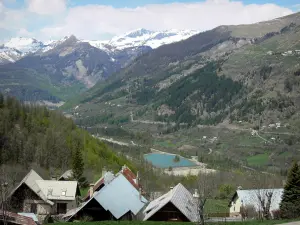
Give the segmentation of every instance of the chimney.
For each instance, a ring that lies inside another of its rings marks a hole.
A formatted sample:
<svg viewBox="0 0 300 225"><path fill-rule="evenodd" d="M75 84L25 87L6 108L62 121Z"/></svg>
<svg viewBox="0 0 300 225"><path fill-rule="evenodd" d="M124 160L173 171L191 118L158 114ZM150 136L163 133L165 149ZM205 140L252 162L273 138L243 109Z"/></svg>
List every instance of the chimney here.
<svg viewBox="0 0 300 225"><path fill-rule="evenodd" d="M89 186L90 186L89 190L89 194L90 198L92 198L94 193L94 184L90 184Z"/></svg>
<svg viewBox="0 0 300 225"><path fill-rule="evenodd" d="M242 186L238 186L237 189L238 190L242 190Z"/></svg>
<svg viewBox="0 0 300 225"><path fill-rule="evenodd" d="M127 167L125 163L123 167L122 165L122 171L123 173L124 169L128 168Z"/></svg>
<svg viewBox="0 0 300 225"><path fill-rule="evenodd" d="M194 190L193 198L196 200L198 200L200 197L197 189Z"/></svg>
<svg viewBox="0 0 300 225"><path fill-rule="evenodd" d="M139 172L137 170L136 181L137 186L139 186Z"/></svg>
<svg viewBox="0 0 300 225"><path fill-rule="evenodd" d="M172 185L170 188L171 192L173 189Z"/></svg>

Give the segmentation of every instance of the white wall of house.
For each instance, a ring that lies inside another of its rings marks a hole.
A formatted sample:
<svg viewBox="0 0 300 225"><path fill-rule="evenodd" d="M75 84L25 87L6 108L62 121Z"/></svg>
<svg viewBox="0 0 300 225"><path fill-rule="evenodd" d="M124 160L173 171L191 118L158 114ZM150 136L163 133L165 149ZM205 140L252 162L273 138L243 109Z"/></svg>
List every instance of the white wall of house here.
<svg viewBox="0 0 300 225"><path fill-rule="evenodd" d="M231 202L230 211L230 216L239 216L240 214L241 204L242 206L240 198L237 195L234 200Z"/></svg>

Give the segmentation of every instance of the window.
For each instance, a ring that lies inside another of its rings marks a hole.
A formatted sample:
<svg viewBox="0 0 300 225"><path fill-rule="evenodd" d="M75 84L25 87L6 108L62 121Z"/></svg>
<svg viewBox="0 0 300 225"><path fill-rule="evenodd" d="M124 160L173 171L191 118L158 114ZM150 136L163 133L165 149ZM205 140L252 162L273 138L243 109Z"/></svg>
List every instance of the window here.
<svg viewBox="0 0 300 225"><path fill-rule="evenodd" d="M67 211L67 203L57 203L57 214L65 214Z"/></svg>
<svg viewBox="0 0 300 225"><path fill-rule="evenodd" d="M30 208L30 212L36 214L37 214L37 204L33 203L34 204L31 204Z"/></svg>

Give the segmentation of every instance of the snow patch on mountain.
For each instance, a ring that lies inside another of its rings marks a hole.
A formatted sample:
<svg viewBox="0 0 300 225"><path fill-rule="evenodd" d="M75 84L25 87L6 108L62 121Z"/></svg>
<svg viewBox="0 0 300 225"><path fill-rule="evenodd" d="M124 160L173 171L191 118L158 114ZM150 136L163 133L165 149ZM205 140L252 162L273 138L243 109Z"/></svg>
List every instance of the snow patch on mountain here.
<svg viewBox="0 0 300 225"><path fill-rule="evenodd" d="M4 44L4 47L15 49L23 53L24 54L33 53L39 50L44 47L44 44L42 42L32 38L28 38L18 37L17 38L13 38L8 41L8 42Z"/></svg>
<svg viewBox="0 0 300 225"><path fill-rule="evenodd" d="M113 38L109 41L90 41L86 40L87 43L88 41L91 45L107 52L108 51L123 50L127 48L130 48L144 46L148 46L154 49L166 44L170 44L176 42L184 40L200 32L199 31L191 30L177 30L175 29L163 31L152 31L141 28L141 29L134 30L123 35L117 36Z"/></svg>
<svg viewBox="0 0 300 225"><path fill-rule="evenodd" d="M14 62L22 57L24 55L21 52L15 49L8 48L3 46L0 46L0 64L10 63Z"/></svg>
<svg viewBox="0 0 300 225"><path fill-rule="evenodd" d="M0 63L14 62L30 53L34 53L38 54L47 52L55 48L64 42L69 41L88 42L91 46L95 47L104 51L110 55L117 51L121 51L128 48L134 48L144 46L148 46L154 49L166 44L168 44L184 40L200 32L193 30L177 30L155 31L147 30L142 28L128 32L123 35L117 36L109 40L100 41L98 40L77 40L75 36L68 36L63 38L59 40L51 40L44 42L44 43L33 38L26 38L22 37L12 38L2 46L0 46ZM112 57L111 61L115 60Z"/></svg>
<svg viewBox="0 0 300 225"><path fill-rule="evenodd" d="M108 44L113 46L117 49L121 50L126 48L142 46L148 46L154 49L166 44L168 44L184 40L200 32L193 30L178 30L172 29L174 30L158 31L152 31L144 29L138 29L125 34L125 35L118 36L113 38Z"/></svg>

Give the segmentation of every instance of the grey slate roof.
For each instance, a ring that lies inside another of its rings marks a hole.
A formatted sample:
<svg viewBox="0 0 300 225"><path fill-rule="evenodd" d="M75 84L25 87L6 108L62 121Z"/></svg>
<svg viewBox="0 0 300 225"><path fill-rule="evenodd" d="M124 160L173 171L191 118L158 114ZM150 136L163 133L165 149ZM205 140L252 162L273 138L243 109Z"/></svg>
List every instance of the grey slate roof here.
<svg viewBox="0 0 300 225"><path fill-rule="evenodd" d="M252 189L250 190L237 190L235 196L237 195L240 199L241 200L243 205L252 205L258 210L260 209L260 205L259 203L258 196L264 197L266 202L267 199L266 194L268 192L272 192L273 194L271 202L270 211L276 210L279 209L282 196L284 189Z"/></svg>
<svg viewBox="0 0 300 225"><path fill-rule="evenodd" d="M169 202L173 204L180 212L186 216L186 218L192 222L197 222L198 220L197 205L194 200L192 195L183 185L179 183L179 184L175 186L172 190L151 202L144 211L145 216L143 220L145 221L149 219L156 213L164 206Z"/></svg>
<svg viewBox="0 0 300 225"><path fill-rule="evenodd" d="M143 197L140 198L140 194L138 190L129 182L123 174L119 174L112 180L110 175L105 186L97 192L94 193L93 197L83 204L83 205L76 209L71 210L63 217L69 220L82 209L92 200L95 199L105 210L110 212L117 220L130 211L135 215L144 207L147 202L147 200Z"/></svg>
<svg viewBox="0 0 300 225"><path fill-rule="evenodd" d="M36 180L43 180L43 178L38 175L34 170L30 170L30 171L23 179L15 189L11 192L10 196L23 184L25 184L34 192L43 200L49 204L51 205L55 204L53 202L47 199L47 198L41 190L39 186L37 185Z"/></svg>
<svg viewBox="0 0 300 225"><path fill-rule="evenodd" d="M65 200L70 201L75 200L76 196L77 188L77 181L66 181L46 180L37 180L36 182L45 196L47 196L48 201L49 200Z"/></svg>
<svg viewBox="0 0 300 225"><path fill-rule="evenodd" d="M59 180L63 180L61 179L67 180L72 177L73 173L72 175L72 170L71 169L66 171L59 177L58 181Z"/></svg>

